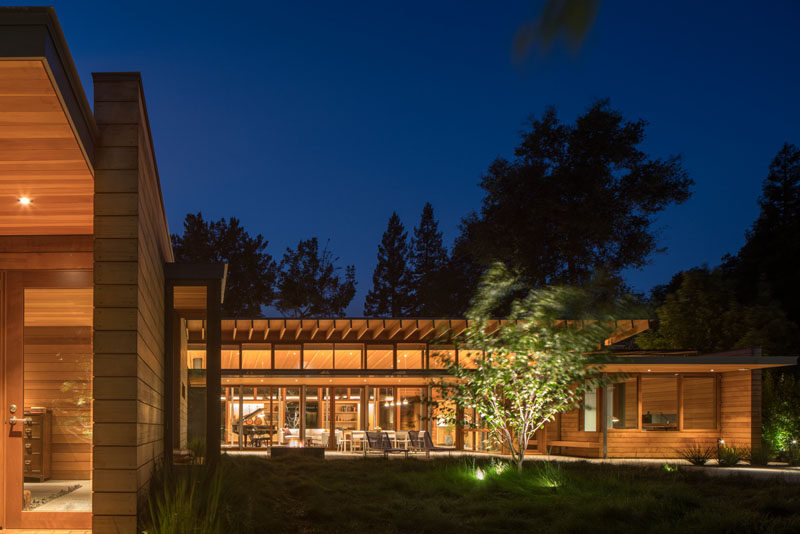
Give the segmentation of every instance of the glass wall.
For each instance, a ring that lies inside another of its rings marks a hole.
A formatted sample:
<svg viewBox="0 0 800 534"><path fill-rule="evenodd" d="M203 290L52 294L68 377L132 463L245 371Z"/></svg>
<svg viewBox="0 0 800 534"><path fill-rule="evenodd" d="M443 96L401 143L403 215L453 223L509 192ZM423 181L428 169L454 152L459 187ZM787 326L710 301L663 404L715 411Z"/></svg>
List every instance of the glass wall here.
<svg viewBox="0 0 800 534"><path fill-rule="evenodd" d="M450 362L455 363L456 359L456 352L454 348L450 347L440 347L432 346L429 350L429 369L446 369L446 362Z"/></svg>
<svg viewBox="0 0 800 534"><path fill-rule="evenodd" d="M43 289L25 288L24 293L22 403L12 414L9 405L7 414L27 422L9 426L9 431L21 434L23 487L12 489L32 497L23 501L23 510L41 512L87 512L92 510L92 367L93 289Z"/></svg>
<svg viewBox="0 0 800 534"><path fill-rule="evenodd" d="M304 369L333 369L333 344L305 344L303 348L303 365Z"/></svg>
<svg viewBox="0 0 800 534"><path fill-rule="evenodd" d="M397 388L397 404L399 415L398 431L419 431L425 429L425 388Z"/></svg>
<svg viewBox="0 0 800 534"><path fill-rule="evenodd" d="M716 377L687 377L683 377L683 429L715 429L717 425Z"/></svg>
<svg viewBox="0 0 800 534"><path fill-rule="evenodd" d="M606 388L606 412L608 415L607 428L624 429L634 429L638 427L638 402L637 379L634 377L616 383Z"/></svg>
<svg viewBox="0 0 800 534"><path fill-rule="evenodd" d="M395 430L395 409L396 403L395 388L389 387L382 387L380 388L369 388L368 421L368 430Z"/></svg>
<svg viewBox="0 0 800 534"><path fill-rule="evenodd" d="M419 369L423 369L423 364L425 349L425 345L415 344L398 344L397 349L397 370Z"/></svg>
<svg viewBox="0 0 800 534"><path fill-rule="evenodd" d="M305 404L304 408L305 426L305 441L309 446L325 447L329 447L330 430L331 426L330 415L330 409L329 388L321 387L313 387L305 386Z"/></svg>
<svg viewBox="0 0 800 534"><path fill-rule="evenodd" d="M597 431L597 419L598 415L597 404L597 391L593 389L593 390L585 392L580 416L581 422L581 426L580 430L590 432Z"/></svg>
<svg viewBox="0 0 800 534"><path fill-rule="evenodd" d="M451 447L455 446L456 428L454 424L448 420L448 414L452 414L451 410L453 406L452 402L444 400L442 393L441 388L432 388L432 399L434 403L432 413L432 438L435 446L440 446Z"/></svg>
<svg viewBox="0 0 800 534"><path fill-rule="evenodd" d="M267 370L272 368L271 355L271 349L269 344L242 344L242 355L241 359L242 365L242 369L260 369Z"/></svg>
<svg viewBox="0 0 800 534"><path fill-rule="evenodd" d="M647 430L677 430L678 420L678 378L674 376L653 377L645 376L641 380L642 394L642 429Z"/></svg>
<svg viewBox="0 0 800 534"><path fill-rule="evenodd" d="M394 369L393 361L394 347L389 345L369 345L367 348L367 369Z"/></svg>
<svg viewBox="0 0 800 534"><path fill-rule="evenodd" d="M276 345L274 352L274 361L275 369L300 369L301 353L302 349L300 345Z"/></svg>
<svg viewBox="0 0 800 534"><path fill-rule="evenodd" d="M334 362L336 369L362 369L362 361L363 345L359 345L335 344L335 355Z"/></svg>

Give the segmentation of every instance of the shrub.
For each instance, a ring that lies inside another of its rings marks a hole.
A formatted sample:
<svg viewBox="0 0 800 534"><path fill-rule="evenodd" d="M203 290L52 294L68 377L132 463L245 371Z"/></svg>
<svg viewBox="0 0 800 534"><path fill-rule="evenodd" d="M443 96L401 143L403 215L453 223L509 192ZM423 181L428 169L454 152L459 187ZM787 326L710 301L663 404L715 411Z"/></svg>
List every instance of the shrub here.
<svg viewBox="0 0 800 534"><path fill-rule="evenodd" d="M705 465L714 455L714 449L711 447L705 447L698 443L693 444L677 450L678 456L694 465Z"/></svg>
<svg viewBox="0 0 800 534"><path fill-rule="evenodd" d="M717 449L717 458L719 466L727 467L734 466L751 455L747 448L734 445L728 446L724 444L720 444Z"/></svg>
<svg viewBox="0 0 800 534"><path fill-rule="evenodd" d="M219 507L223 485L223 474L222 469L209 470L205 467L196 467L178 474L168 468L164 468L151 488L143 519L146 534L200 533L215 534L223 532Z"/></svg>
<svg viewBox="0 0 800 534"><path fill-rule="evenodd" d="M751 465L766 466L771 461L773 454L770 446L766 441L762 441L760 446L751 450L749 457L749 461Z"/></svg>
<svg viewBox="0 0 800 534"><path fill-rule="evenodd" d="M204 438L194 438L189 440L187 444L187 448L194 454L194 463L203 463L201 459L205 456L206 448L206 442Z"/></svg>

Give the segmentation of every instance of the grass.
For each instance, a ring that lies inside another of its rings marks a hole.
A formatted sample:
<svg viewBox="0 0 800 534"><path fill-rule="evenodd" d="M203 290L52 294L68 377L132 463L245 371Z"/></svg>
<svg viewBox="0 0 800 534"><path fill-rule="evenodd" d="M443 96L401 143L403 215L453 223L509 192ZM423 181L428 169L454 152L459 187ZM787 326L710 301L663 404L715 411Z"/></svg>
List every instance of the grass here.
<svg viewBox="0 0 800 534"><path fill-rule="evenodd" d="M384 533L493 532L703 532L800 532L800 486L774 480L764 481L741 477L709 477L691 470L605 464L528 462L522 473L491 459L381 460L318 460L298 458L267 459L252 457L225 457L219 467L221 485L217 515L224 532L350 533L372 531ZM158 501L166 496L155 484L151 500L154 522L158 523ZM214 476L193 475L194 484L213 487ZM171 524L169 532L206 532L180 527ZM163 532L151 527L148 532Z"/></svg>

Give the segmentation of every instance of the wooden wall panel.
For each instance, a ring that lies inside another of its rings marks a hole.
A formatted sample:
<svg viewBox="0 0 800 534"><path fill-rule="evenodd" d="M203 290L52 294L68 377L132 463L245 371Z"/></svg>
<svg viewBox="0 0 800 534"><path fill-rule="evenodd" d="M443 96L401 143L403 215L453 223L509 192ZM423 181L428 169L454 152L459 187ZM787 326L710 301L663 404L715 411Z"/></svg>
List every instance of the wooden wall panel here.
<svg viewBox="0 0 800 534"><path fill-rule="evenodd" d="M761 380L760 371L733 371L710 376L719 376L719 386L716 401L718 407L717 428L673 430L665 431L619 430L609 429L608 434L607 449L608 457L677 458L679 449L696 444L714 448L721 437L726 443L748 447L759 444L760 440ZM561 447L561 454L589 457L601 455L602 432L579 432L579 414L577 410L563 414L561 418L561 440L596 444L595 448ZM684 423L708 425L709 410L705 409L715 400L707 384L693 383L689 375L683 379L684 397ZM661 401L667 407L667 394L672 395L673 387L665 382L650 382L649 389L655 400L655 407Z"/></svg>
<svg viewBox="0 0 800 534"><path fill-rule="evenodd" d="M96 154L95 251L95 365L98 370L96 381L95 455L98 484L95 488L94 532L136 532L136 504L142 502L154 466L163 454L164 298L164 262L173 261L140 80L137 74L99 74L95 76L95 110L100 136Z"/></svg>

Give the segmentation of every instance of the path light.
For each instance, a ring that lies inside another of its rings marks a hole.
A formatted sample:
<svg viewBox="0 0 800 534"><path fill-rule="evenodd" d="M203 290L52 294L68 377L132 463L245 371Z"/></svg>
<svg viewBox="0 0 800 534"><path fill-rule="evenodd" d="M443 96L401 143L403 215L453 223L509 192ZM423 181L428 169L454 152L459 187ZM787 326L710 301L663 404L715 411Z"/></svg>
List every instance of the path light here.
<svg viewBox="0 0 800 534"><path fill-rule="evenodd" d="M479 480L483 480L485 475L483 470L479 468L478 468L475 473L475 477Z"/></svg>

